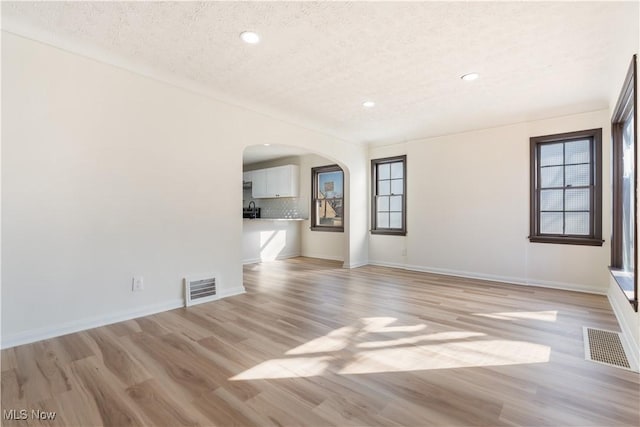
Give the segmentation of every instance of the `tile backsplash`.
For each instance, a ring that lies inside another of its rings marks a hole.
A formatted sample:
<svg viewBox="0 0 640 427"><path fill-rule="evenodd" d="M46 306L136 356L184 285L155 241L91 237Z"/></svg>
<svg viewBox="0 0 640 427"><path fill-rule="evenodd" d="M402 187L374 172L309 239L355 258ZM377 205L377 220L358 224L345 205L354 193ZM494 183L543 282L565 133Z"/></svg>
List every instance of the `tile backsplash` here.
<svg viewBox="0 0 640 427"><path fill-rule="evenodd" d="M256 207L261 208L261 218L308 218L309 212L308 202L304 199L299 197L295 198L281 197L283 198L270 198L266 199L262 198L254 199L251 194L251 188L243 188L243 208L246 208L251 201L255 202Z"/></svg>

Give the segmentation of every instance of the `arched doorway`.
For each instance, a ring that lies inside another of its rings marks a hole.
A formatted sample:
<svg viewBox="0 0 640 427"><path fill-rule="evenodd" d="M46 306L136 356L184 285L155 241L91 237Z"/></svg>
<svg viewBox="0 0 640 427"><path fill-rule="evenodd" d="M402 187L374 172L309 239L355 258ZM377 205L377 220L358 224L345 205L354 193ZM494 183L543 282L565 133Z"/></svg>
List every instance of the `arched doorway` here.
<svg viewBox="0 0 640 427"><path fill-rule="evenodd" d="M350 228L347 224L349 216L349 168L341 161L325 154L299 147L273 144L258 144L245 147L243 154L243 195L242 199L243 215L251 218L243 218L242 236L244 264L267 261L298 256L327 259L343 262L345 266L349 266L349 233ZM312 183L312 168L330 165L337 165L342 169L344 177L342 184L343 210L344 230L336 233L313 229L311 222L311 216L313 192ZM283 197L267 194L260 195L254 184L264 179L265 171L276 173L275 169L282 169L295 166L296 194Z"/></svg>

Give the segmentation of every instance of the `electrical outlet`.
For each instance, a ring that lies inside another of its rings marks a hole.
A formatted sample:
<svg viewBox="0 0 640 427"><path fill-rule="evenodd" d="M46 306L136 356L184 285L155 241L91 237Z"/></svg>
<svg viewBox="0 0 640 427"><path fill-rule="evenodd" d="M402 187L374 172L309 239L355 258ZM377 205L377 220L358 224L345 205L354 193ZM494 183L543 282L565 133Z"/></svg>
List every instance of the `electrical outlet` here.
<svg viewBox="0 0 640 427"><path fill-rule="evenodd" d="M143 277L141 276L134 276L132 282L132 292L136 292L144 290L144 284Z"/></svg>

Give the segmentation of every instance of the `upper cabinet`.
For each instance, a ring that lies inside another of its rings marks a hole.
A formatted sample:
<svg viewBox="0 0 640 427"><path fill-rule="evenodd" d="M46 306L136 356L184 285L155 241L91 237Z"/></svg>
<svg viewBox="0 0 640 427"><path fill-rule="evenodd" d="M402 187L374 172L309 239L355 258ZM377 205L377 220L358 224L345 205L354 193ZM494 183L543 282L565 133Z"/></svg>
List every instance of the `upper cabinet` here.
<svg viewBox="0 0 640 427"><path fill-rule="evenodd" d="M252 198L298 197L299 192L299 168L296 164L251 171L252 191Z"/></svg>

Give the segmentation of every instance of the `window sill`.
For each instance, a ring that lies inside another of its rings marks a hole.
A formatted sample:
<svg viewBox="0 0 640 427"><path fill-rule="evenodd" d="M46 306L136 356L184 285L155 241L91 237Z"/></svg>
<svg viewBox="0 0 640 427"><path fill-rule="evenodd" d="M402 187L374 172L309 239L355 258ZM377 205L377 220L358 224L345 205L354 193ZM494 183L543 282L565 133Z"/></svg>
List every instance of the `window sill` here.
<svg viewBox="0 0 640 427"><path fill-rule="evenodd" d="M633 306L635 311L638 311L638 301L634 297L635 278L633 272L626 271L612 267L608 267L612 276L618 285L621 290L627 298L632 306Z"/></svg>
<svg viewBox="0 0 640 427"><path fill-rule="evenodd" d="M372 234L381 235L391 235L402 236L406 236L406 231L404 230L370 230L371 235Z"/></svg>
<svg viewBox="0 0 640 427"><path fill-rule="evenodd" d="M344 228L343 227L315 226L311 226L310 229L312 231L334 232L344 232Z"/></svg>
<svg viewBox="0 0 640 427"><path fill-rule="evenodd" d="M529 236L529 241L533 243L543 243L564 244L575 245L598 246L602 246L604 241L605 240L599 239L588 238L553 236Z"/></svg>

